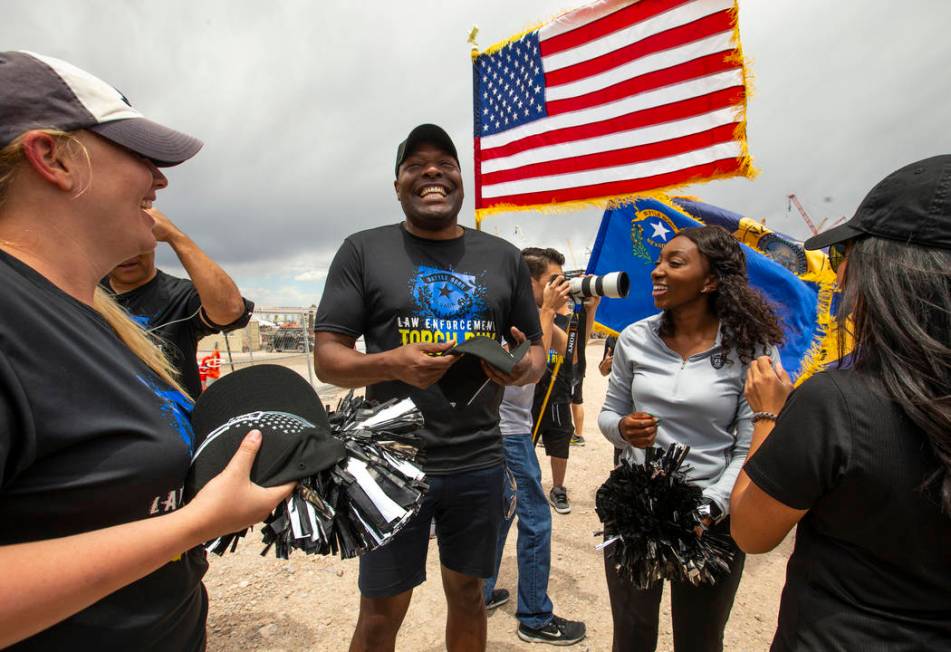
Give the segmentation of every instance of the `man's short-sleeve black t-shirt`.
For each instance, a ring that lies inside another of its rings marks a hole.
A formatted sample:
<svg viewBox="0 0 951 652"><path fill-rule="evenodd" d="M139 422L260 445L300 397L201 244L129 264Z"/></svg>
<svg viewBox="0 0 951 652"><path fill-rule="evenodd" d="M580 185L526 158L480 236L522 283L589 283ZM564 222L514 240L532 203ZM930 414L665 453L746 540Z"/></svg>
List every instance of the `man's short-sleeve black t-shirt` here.
<svg viewBox="0 0 951 652"><path fill-rule="evenodd" d="M412 236L400 223L371 229L347 237L331 265L317 314L315 330L364 338L368 355L419 342L463 341L471 336L486 336L499 340L510 337L510 326L516 326L533 342L540 338L540 326L528 269L515 246L493 236L466 228L460 237L448 240L433 240ZM379 400L410 396L422 411L426 424L422 434L426 450L425 470L431 474L445 474L484 468L502 462L502 447L498 422L502 388L491 382L467 408L453 408L438 384L423 390L395 381L375 384L367 389L369 398Z"/></svg>
<svg viewBox="0 0 951 652"><path fill-rule="evenodd" d="M533 411L536 418L545 395L548 391L555 366L560 363L559 372L555 379L555 383L548 401L549 405L571 403L573 376L578 364L569 366L565 364L564 356L560 353L553 349L549 349L546 370L540 381L536 384ZM570 321L569 315L556 314L553 325L567 332Z"/></svg>
<svg viewBox="0 0 951 652"><path fill-rule="evenodd" d="M166 513L178 507L194 444L189 418L192 402L166 385L132 353L94 310L68 296L31 268L0 251L0 452L0 546L68 536ZM203 646L207 601L200 580L207 567L203 551L196 549L48 629L12 647L16 650L88 649L106 650L155 649L198 650Z"/></svg>
<svg viewBox="0 0 951 652"><path fill-rule="evenodd" d="M147 283L130 291L115 295L116 299L142 327L157 337L160 345L181 375L181 381L193 400L202 392L196 355L198 341L202 338L222 330L226 332L244 327L249 322L254 306L252 302L245 300L245 311L239 319L228 325L208 325L201 314L201 300L191 281L175 277L158 270L156 276ZM109 289L108 283L104 282L104 288Z"/></svg>
<svg viewBox="0 0 951 652"><path fill-rule="evenodd" d="M790 507L809 511L798 524L794 553L789 560L773 650L951 650L951 518L941 513L936 492L922 486L939 466L924 434L874 380L853 370L831 370L812 377L791 395L772 433L744 467L751 480L770 496Z"/></svg>

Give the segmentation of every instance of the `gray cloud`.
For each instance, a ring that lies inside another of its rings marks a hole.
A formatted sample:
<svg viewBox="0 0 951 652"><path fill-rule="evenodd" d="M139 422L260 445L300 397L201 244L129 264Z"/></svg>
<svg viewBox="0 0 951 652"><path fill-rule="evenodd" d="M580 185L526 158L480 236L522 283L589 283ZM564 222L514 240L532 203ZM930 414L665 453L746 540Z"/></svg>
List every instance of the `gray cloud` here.
<svg viewBox="0 0 951 652"><path fill-rule="evenodd" d="M207 144L196 159L169 171L170 184L158 204L212 255L269 303L268 293L319 297L322 271L345 234L401 218L391 187L395 146L416 123L431 121L444 125L457 142L471 192L471 75L466 34L473 24L481 25L481 47L564 10L564 1L399 2L214 1L7 0L0 35L3 49L28 49L66 59L112 82L150 117L201 137ZM766 217L770 225L801 237L808 233L797 216L787 217L785 195L795 191L817 219L849 214L872 184L891 170L911 160L951 150L949 115L951 43L945 33L951 21L951 3L941 0L891 1L741 0L741 26L745 51L752 60L756 88L749 109L749 146L762 173L756 181L727 180L684 189L705 200L756 217ZM511 215L488 218L486 228L519 243L570 247L580 259L594 236L600 211L592 210L566 216ZM461 221L473 225L471 201L467 200ZM279 289L281 278L310 286ZM174 257L162 249L159 262L174 267Z"/></svg>

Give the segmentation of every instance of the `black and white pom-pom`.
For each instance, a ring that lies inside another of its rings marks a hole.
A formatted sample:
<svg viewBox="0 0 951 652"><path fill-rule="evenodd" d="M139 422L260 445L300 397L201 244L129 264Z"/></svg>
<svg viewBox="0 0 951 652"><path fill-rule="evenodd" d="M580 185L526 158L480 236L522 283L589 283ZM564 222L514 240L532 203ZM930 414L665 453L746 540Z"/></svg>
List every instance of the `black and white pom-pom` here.
<svg viewBox="0 0 951 652"><path fill-rule="evenodd" d="M329 415L332 436L344 441L347 456L329 469L300 480L297 488L265 521L263 528L264 556L273 547L277 557L286 559L292 550L297 549L309 554L338 555L342 558L351 558L387 543L417 511L428 486L423 472L418 465L421 461L420 440L416 433L423 424L422 414L409 398L373 405L350 392ZM206 549L219 554L234 548L241 533L213 541Z"/></svg>
<svg viewBox="0 0 951 652"><path fill-rule="evenodd" d="M618 573L639 588L645 589L662 579L685 582L695 585L715 583L718 578L728 572L733 555L727 538L708 532L698 537L698 528L703 528L698 509L702 500L702 489L686 481L686 470L682 466L690 447L674 443L667 450L657 447L645 449L645 461L640 465L626 456L596 493L596 511L604 527L604 542L597 547L600 551L610 546Z"/></svg>

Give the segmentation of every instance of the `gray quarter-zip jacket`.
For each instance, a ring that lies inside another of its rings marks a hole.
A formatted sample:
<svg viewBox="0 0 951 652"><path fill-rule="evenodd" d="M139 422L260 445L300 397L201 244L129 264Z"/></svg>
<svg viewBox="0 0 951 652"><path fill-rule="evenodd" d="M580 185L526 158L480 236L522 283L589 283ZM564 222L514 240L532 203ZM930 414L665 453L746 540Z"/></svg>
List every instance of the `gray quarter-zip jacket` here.
<svg viewBox="0 0 951 652"><path fill-rule="evenodd" d="M661 313L633 323L622 331L617 342L606 396L598 421L601 433L617 447L629 449L639 462L644 461L643 451L630 446L620 435L618 425L623 417L635 411L646 412L660 419L655 445L665 447L677 442L691 446L685 464L690 466L688 479L703 488L703 494L718 505L724 516L728 514L731 491L749 450L752 432L752 412L743 394L747 365L742 364L733 350L726 358L720 353L721 335L718 331L714 347L684 360L664 343L659 334ZM780 360L777 347L765 347L758 355L770 355L774 361Z"/></svg>

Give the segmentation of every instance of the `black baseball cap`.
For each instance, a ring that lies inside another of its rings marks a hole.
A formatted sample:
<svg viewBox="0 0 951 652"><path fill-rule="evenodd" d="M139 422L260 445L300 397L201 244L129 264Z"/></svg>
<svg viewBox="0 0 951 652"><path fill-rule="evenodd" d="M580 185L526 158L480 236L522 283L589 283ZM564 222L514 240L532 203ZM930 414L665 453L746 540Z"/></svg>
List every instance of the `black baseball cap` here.
<svg viewBox="0 0 951 652"><path fill-rule="evenodd" d="M405 161L406 157L413 153L418 146L425 143L437 145L449 153L459 162L455 146L447 132L435 124L423 124L414 128L403 142L398 145L395 167L395 173L398 177L400 165Z"/></svg>
<svg viewBox="0 0 951 652"><path fill-rule="evenodd" d="M848 222L805 240L804 249L815 250L866 235L929 247L951 249L951 155L939 155L907 165L890 174L872 188L863 200L854 215Z"/></svg>
<svg viewBox="0 0 951 652"><path fill-rule="evenodd" d="M250 430L257 429L262 432L262 444L251 470L251 480L262 486L275 486L314 475L344 459L346 451L344 443L330 434L330 424L321 400L307 381L294 371L280 365L257 365L230 373L208 387L200 396L194 407L191 420L198 444L185 484L185 499L189 500L208 482L225 468Z"/></svg>
<svg viewBox="0 0 951 652"><path fill-rule="evenodd" d="M194 156L204 145L200 140L147 119L129 103L123 94L104 81L62 60L25 51L0 52L0 149L25 132L35 129L55 129L63 131L89 130L152 161L159 166L174 166Z"/></svg>

